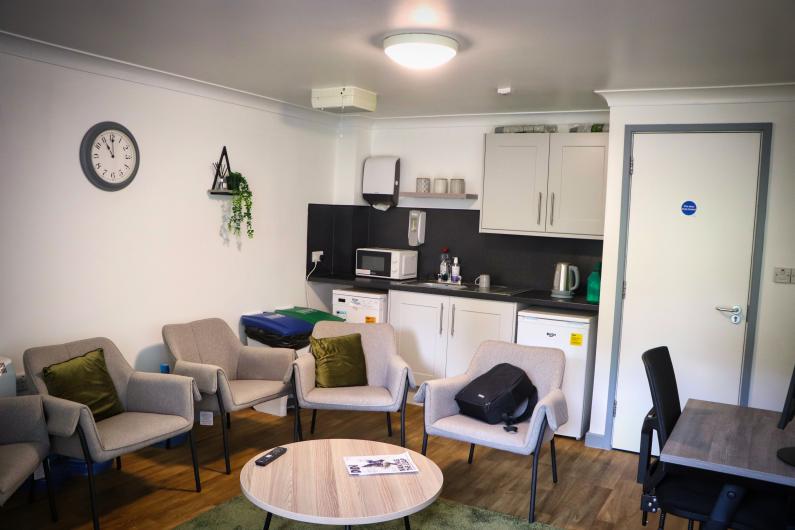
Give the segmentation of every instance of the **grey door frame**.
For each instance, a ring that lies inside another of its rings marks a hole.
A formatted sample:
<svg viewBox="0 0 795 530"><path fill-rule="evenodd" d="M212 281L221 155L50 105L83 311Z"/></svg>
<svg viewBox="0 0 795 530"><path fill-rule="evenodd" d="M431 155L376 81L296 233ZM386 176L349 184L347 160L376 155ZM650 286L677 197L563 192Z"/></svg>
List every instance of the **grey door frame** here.
<svg viewBox="0 0 795 530"><path fill-rule="evenodd" d="M612 449L612 443L623 316L623 288L626 276L627 243L631 189L631 173L635 134L652 133L698 133L709 132L722 133L755 132L761 134L759 176L757 193L751 275L741 376L740 395L740 405L747 406L749 397L758 311L759 290L761 280L771 153L772 135L772 123L712 123L708 124L653 124L635 125L629 124L625 126L623 166L621 193L621 208L616 285L609 387L604 436L589 436L588 445Z"/></svg>

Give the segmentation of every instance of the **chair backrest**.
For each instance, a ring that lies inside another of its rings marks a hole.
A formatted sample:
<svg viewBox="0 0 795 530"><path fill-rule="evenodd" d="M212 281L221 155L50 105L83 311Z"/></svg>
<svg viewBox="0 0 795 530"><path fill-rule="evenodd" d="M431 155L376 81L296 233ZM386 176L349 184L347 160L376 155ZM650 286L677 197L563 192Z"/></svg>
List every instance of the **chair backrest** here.
<svg viewBox="0 0 795 530"><path fill-rule="evenodd" d="M232 380L236 379L238 361L242 344L226 322L219 318L209 318L181 324L170 324L164 326L162 332L165 343L177 360L216 365L223 369L228 379Z"/></svg>
<svg viewBox="0 0 795 530"><path fill-rule="evenodd" d="M113 342L107 338L101 337L96 337L62 344L30 348L23 353L23 363L28 381L32 382L38 394L49 395L48 391L41 372L45 367L77 357L99 348L103 349L104 357L109 374L113 382L122 405L126 408L127 404L126 400L127 388L129 380L134 371Z"/></svg>
<svg viewBox="0 0 795 530"><path fill-rule="evenodd" d="M502 363L508 363L523 369L537 389L539 400L545 396L554 389L561 387L565 368L565 353L560 349L520 345L501 341L488 340L481 343L472 360L466 374L474 378L483 374L496 365Z"/></svg>
<svg viewBox="0 0 795 530"><path fill-rule="evenodd" d="M653 406L658 419L658 439L659 447L662 448L670 435L681 414L681 407L675 374L668 347L662 346L646 351L642 356L650 388Z"/></svg>
<svg viewBox="0 0 795 530"><path fill-rule="evenodd" d="M386 386L388 365L390 357L398 354L394 329L390 324L366 324L329 321L320 321L315 325L312 336L316 338L326 338L347 335L357 333L361 335L362 345L365 356L368 384L370 386Z"/></svg>

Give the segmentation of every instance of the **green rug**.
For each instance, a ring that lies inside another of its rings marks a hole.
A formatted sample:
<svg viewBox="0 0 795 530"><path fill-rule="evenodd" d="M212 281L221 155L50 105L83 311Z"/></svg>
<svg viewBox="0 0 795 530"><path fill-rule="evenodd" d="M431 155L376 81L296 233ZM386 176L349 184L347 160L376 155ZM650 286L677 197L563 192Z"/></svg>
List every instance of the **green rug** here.
<svg viewBox="0 0 795 530"><path fill-rule="evenodd" d="M529 524L526 520L519 519L509 515L440 499L426 509L410 517L412 529L458 529L475 528L485 530L523 529L538 530L556 530L555 527L540 523ZM258 530L262 529L266 513L257 508L242 496L237 496L231 500L214 508L179 526L177 530L217 529L224 530ZM320 530L332 527L300 523L273 516L270 528L274 530L280 529L303 530ZM371 525L356 526L357 529L400 530L404 529L402 519L390 522Z"/></svg>

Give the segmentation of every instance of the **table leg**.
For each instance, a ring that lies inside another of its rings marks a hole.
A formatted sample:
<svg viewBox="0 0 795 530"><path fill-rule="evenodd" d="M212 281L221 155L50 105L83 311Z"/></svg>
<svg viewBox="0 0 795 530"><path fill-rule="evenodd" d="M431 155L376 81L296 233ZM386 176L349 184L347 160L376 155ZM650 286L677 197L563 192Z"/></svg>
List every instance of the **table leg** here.
<svg viewBox="0 0 795 530"><path fill-rule="evenodd" d="M405 530L411 530L410 519L409 521L409 516L404 516L403 521Z"/></svg>
<svg viewBox="0 0 795 530"><path fill-rule="evenodd" d="M268 530L270 526L272 517L272 514L269 512L267 512L267 515L264 523L263 530Z"/></svg>

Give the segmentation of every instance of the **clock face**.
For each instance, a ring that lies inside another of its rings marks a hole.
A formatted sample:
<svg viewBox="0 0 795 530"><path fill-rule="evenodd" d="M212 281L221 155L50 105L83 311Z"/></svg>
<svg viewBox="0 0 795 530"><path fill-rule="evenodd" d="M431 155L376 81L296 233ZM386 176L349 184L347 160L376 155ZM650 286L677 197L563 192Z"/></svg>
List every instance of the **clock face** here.
<svg viewBox="0 0 795 530"><path fill-rule="evenodd" d="M103 122L92 127L86 134L81 145L81 163L84 172L90 181L99 188L109 191L115 191L123 188L130 184L137 172L139 161L139 153L137 143L129 130L119 124L111 122Z"/></svg>

